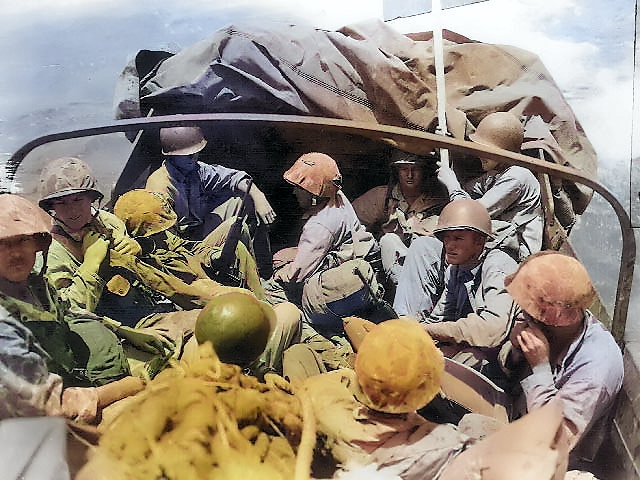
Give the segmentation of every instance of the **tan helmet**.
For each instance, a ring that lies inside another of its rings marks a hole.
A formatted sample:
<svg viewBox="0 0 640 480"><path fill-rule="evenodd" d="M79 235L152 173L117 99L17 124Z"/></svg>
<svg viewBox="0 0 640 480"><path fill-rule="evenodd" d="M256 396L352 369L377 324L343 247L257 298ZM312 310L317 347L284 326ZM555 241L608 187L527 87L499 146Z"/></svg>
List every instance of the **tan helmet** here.
<svg viewBox="0 0 640 480"><path fill-rule="evenodd" d="M177 219L177 215L173 209L167 196L163 194L142 189L137 189L127 192L119 197L114 207L114 214L124 222L130 235L134 237L146 237L163 231L175 225Z"/></svg>
<svg viewBox="0 0 640 480"><path fill-rule="evenodd" d="M94 200L99 200L103 198L103 194L96 188L96 178L88 165L80 159L75 157L62 157L53 160L47 164L41 172L39 184L39 194L40 198L39 205L44 210L51 210L51 200L82 192L91 192L94 196Z"/></svg>
<svg viewBox="0 0 640 480"><path fill-rule="evenodd" d="M165 155L188 155L196 153L202 150L206 146L207 142L200 128L196 126L180 126L176 127L162 128L160 131L160 140L162 147L162 153Z"/></svg>
<svg viewBox="0 0 640 480"><path fill-rule="evenodd" d="M277 322L275 311L272 307L249 293L231 292L214 297L198 315L194 331L197 342L201 344L210 341L213 345L214 349L221 361L242 366L249 365L261 355Z"/></svg>
<svg viewBox="0 0 640 480"><path fill-rule="evenodd" d="M333 197L342 186L342 176L334 159L326 154L315 152L305 154L298 158L291 168L284 173L283 178L290 183L296 185L309 192L317 197Z"/></svg>
<svg viewBox="0 0 640 480"><path fill-rule="evenodd" d="M0 239L4 239L16 236L34 236L38 243L38 250L45 252L47 251L51 242L51 218L40 208L30 201L20 196L13 194L0 194Z"/></svg>
<svg viewBox="0 0 640 480"><path fill-rule="evenodd" d="M584 266L575 258L553 251L543 251L529 257L521 264L516 272L506 277L504 283L508 292L522 309L538 321L551 326L565 326L575 324L581 321L584 315L584 311L590 304L595 293L591 280Z"/></svg>
<svg viewBox="0 0 640 480"><path fill-rule="evenodd" d="M431 401L440 390L440 384L444 369L444 360L442 354L429 335L417 321L405 317L382 322L371 329L364 338L358 349L355 364L355 369L361 391L355 393L358 399L374 410L390 413L406 413L414 411L424 406Z"/></svg>
<svg viewBox="0 0 640 480"><path fill-rule="evenodd" d="M442 235L445 231L458 230L471 230L485 235L491 238L493 237L491 220L487 210L479 201L471 199L458 199L448 203L443 209L439 216L437 224L433 234L442 240Z"/></svg>
<svg viewBox="0 0 640 480"><path fill-rule="evenodd" d="M484 145L496 147L514 152L520 152L524 134L524 129L521 123L516 116L509 112L496 112L488 115L481 120L474 134L469 135L469 139L474 142Z"/></svg>

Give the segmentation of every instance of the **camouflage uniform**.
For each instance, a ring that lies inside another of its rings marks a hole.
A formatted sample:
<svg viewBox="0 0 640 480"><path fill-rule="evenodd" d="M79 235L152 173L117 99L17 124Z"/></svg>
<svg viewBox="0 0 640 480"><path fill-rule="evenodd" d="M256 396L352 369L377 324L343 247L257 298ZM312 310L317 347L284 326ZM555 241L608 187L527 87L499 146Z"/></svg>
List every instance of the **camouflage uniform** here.
<svg viewBox="0 0 640 480"><path fill-rule="evenodd" d="M49 371L47 363L48 353L42 348L29 329L2 307L0 307L0 419L29 416L57 415L61 412L62 378L58 375Z"/></svg>

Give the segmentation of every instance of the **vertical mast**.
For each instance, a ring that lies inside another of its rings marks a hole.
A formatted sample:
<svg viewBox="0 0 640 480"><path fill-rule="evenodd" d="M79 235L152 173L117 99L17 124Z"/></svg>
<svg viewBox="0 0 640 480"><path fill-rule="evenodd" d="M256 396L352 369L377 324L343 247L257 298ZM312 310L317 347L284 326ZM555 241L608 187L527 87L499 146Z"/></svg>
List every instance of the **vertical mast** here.
<svg viewBox="0 0 640 480"><path fill-rule="evenodd" d="M441 0L432 0L433 36L433 48L436 77L436 90L437 102L438 124L437 133L447 136L446 109L446 93L444 67L442 30L441 15ZM445 165L449 165L449 155L447 149L440 149L440 156L441 160Z"/></svg>

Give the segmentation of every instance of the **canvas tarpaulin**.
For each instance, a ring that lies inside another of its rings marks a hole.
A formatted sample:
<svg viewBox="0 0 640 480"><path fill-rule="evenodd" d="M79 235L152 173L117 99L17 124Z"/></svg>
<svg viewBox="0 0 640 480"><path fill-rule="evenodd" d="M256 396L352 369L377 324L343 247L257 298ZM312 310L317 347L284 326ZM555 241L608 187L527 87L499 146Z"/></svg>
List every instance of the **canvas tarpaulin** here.
<svg viewBox="0 0 640 480"><path fill-rule="evenodd" d="M326 31L302 25L285 24L270 28L231 26L219 30L210 37L171 55L164 52L140 51L133 62L124 69L116 93L116 117L121 118L143 117L152 107L155 114L235 112L310 115L369 122L433 131L437 125L436 83L431 33L402 35L381 21L375 20L344 27L336 31ZM444 52L448 129L455 138L464 139L484 116L495 111L510 111L524 119L526 131L524 149L544 149L549 160L576 168L595 178L597 169L595 152L573 112L549 73L536 55L516 47L475 42L455 33L445 31ZM577 213L583 213L592 192L585 187L572 185L568 189Z"/></svg>

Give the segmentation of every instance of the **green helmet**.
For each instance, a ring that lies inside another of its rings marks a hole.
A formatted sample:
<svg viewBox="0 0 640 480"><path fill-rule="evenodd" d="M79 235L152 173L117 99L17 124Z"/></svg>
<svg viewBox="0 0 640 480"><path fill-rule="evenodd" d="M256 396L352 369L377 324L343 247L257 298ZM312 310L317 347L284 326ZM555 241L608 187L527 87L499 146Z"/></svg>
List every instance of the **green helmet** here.
<svg viewBox="0 0 640 480"><path fill-rule="evenodd" d="M484 117L478 126L474 134L469 135L469 140L483 145L496 147L518 153L521 149L521 146L523 141L524 129L518 118L513 114L509 112L495 112Z"/></svg>
<svg viewBox="0 0 640 480"><path fill-rule="evenodd" d="M435 163L435 157L432 155L419 155L398 149L394 149L390 156L390 166L412 165L416 165L424 167L430 163Z"/></svg>
<svg viewBox="0 0 640 480"><path fill-rule="evenodd" d="M249 293L232 292L214 297L199 314L196 322L195 331L196 340L200 344L210 341L222 362L246 366L258 358L265 348L272 330L277 322L275 312L271 306L257 299Z"/></svg>
<svg viewBox="0 0 640 480"><path fill-rule="evenodd" d="M487 210L478 200L463 198L449 202L443 209L439 216L437 225L433 232L438 239L442 240L444 232L452 230L470 230L475 231L489 238L493 238L492 226L491 219Z"/></svg>

